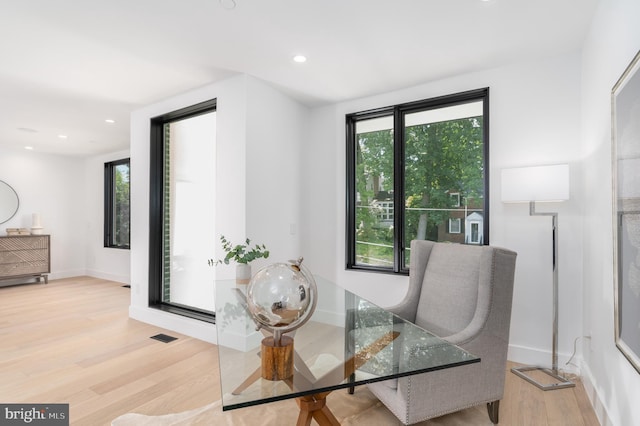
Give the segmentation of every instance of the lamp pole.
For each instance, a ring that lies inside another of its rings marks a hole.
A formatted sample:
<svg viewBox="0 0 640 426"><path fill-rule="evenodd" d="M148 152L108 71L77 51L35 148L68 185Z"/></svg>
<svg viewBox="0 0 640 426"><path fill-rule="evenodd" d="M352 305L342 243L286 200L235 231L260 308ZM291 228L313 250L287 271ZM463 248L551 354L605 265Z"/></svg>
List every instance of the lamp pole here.
<svg viewBox="0 0 640 426"><path fill-rule="evenodd" d="M535 201L530 201L530 216L552 216L552 254L553 278L552 297L553 309L552 340L552 365L551 369L540 367L522 367L512 368L512 372L541 389L545 391L550 390L574 387L574 383L560 375L558 367L558 269L558 213L550 212L536 212L535 207ZM527 371L539 370L559 381L549 384L545 384L526 374Z"/></svg>
<svg viewBox="0 0 640 426"><path fill-rule="evenodd" d="M552 298L553 310L552 308L553 316L552 325L553 329L552 338L552 370L554 374L558 375L558 356L557 352L558 348L558 318L559 314L558 301L558 252L558 213L554 212L536 212L535 207L535 201L530 201L530 216L552 216L552 257L553 275Z"/></svg>

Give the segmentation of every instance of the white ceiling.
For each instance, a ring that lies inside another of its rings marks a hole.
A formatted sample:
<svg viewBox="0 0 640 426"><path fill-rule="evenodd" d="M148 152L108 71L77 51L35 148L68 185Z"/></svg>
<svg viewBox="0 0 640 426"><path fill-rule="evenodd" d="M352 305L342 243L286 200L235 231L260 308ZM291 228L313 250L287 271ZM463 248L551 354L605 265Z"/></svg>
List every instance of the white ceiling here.
<svg viewBox="0 0 640 426"><path fill-rule="evenodd" d="M128 148L130 112L146 104L241 73L247 73L266 81L305 104L314 106L385 92L464 73L577 50L582 43L598 0L287 0L234 0L215 0L0 0L0 145L16 147L32 146L34 151L83 156L115 151ZM300 52L309 58L305 64L297 64L290 59ZM115 124L104 123L107 118L115 119Z"/></svg>

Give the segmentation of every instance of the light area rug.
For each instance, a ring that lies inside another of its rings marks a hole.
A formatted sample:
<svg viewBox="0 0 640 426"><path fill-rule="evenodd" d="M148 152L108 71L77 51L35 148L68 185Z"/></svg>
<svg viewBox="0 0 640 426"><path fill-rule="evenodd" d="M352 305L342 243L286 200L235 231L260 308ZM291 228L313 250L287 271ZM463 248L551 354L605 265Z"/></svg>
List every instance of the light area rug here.
<svg viewBox="0 0 640 426"><path fill-rule="evenodd" d="M228 411L222 411L220 400L203 407L179 413L155 416L132 413L125 414L113 420L112 426L215 426L219 425L242 426L269 425L285 426L297 424L298 408L294 400L290 399L271 403ZM349 395L345 389L332 392L327 399L327 404L333 413L343 426L394 426L403 424L365 387L358 387L353 395ZM464 410L456 413L419 423L420 426L461 425L491 425L484 405ZM317 424L312 420L312 425Z"/></svg>

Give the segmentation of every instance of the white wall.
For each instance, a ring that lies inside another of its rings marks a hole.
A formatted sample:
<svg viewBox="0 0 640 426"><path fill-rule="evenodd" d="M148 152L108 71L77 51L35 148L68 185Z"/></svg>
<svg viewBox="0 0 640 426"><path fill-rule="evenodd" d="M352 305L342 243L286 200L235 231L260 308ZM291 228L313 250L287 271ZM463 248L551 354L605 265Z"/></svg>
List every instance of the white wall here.
<svg viewBox="0 0 640 426"><path fill-rule="evenodd" d="M86 212L85 191L81 178L84 173L82 160L74 157L66 157L10 148L0 145L0 179L12 186L18 194L20 203L18 212L11 220L0 225L0 235L6 235L6 228L22 227L30 228L32 224L32 213L40 213L44 234L51 234L51 270L50 279L57 279L81 275L85 275L85 259L84 250L86 231Z"/></svg>
<svg viewBox="0 0 640 426"><path fill-rule="evenodd" d="M217 98L216 175L216 235L203 235L202 238L218 238L221 233L234 242L242 242L247 236L257 243L264 243L271 249L272 257L268 260L256 261L254 267L258 268L265 263L288 259L299 252L299 238L296 232L289 232L299 221L299 192L295 187L300 178L296 147L299 142L306 117L306 109L255 78L242 75L195 90L140 109L132 114L131 134L132 200L132 225L131 276L132 294L130 315L134 318L215 343L215 328L208 323L177 316L148 307L149 165L149 139L151 118L213 98ZM235 269L231 266L216 266L216 278L233 278ZM222 258L221 252L211 254L212 258Z"/></svg>
<svg viewBox="0 0 640 426"><path fill-rule="evenodd" d="M247 183L246 192L247 235L258 243L266 243L270 251L270 259L254 262L254 268L276 262L283 262L300 257L301 253L299 232L301 213L301 141L307 132L308 110L260 80L247 76Z"/></svg>
<svg viewBox="0 0 640 426"><path fill-rule="evenodd" d="M509 167L567 162L572 166L572 199L562 204L541 205L539 210L556 210L560 212L560 359L567 360L573 350L573 339L582 334L581 281L581 168L579 163L580 123L580 57L577 53L470 74L389 93L312 110L309 138L304 141L305 163L303 204L308 222L304 228L303 251L313 254L311 260L314 271L383 306L388 306L400 300L406 291L408 281L406 277L345 270L345 114L390 105L490 86L490 244L507 247L518 252L511 334L510 359L527 363L549 363L551 359L551 286L552 280L550 219L530 218L527 205L503 205L500 200L500 169Z"/></svg>
<svg viewBox="0 0 640 426"><path fill-rule="evenodd" d="M302 218L300 227L301 251L305 258L305 262L312 272L328 279L333 282L337 282L337 274L343 265L337 257L345 242L345 236L338 233L344 217L344 211L340 216L340 209L345 201L338 198L341 185L345 185L343 169L346 145L339 143L339 132L342 127L336 119L337 115L335 104L312 110L304 138L300 141L303 154L300 160L304 171L301 178L301 184L304 189L300 199Z"/></svg>
<svg viewBox="0 0 640 426"><path fill-rule="evenodd" d="M585 366L584 371L588 393L594 402L602 424L627 425L640 424L640 376L614 345L613 256L612 238L613 234L611 177L611 120L610 97L612 88L634 56L640 49L640 26L637 21L640 14L640 3L636 0L602 0L594 18L589 35L584 45L582 65L582 157L584 173L582 185L589 190L584 192L584 246L583 253L584 275L584 333L592 335L590 341L585 341Z"/></svg>
<svg viewBox="0 0 640 426"><path fill-rule="evenodd" d="M104 247L104 163L129 157L129 150L86 158L84 162L84 200L85 214L81 222L86 230L86 237L83 243L83 251L85 255L85 263L84 267L86 275L124 283L130 283L130 250Z"/></svg>

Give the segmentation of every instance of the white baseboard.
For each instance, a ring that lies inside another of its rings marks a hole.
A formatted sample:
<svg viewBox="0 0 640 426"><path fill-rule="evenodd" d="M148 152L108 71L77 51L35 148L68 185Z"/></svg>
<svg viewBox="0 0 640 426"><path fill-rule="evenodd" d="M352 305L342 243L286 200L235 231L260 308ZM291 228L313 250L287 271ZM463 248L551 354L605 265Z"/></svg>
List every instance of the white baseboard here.
<svg viewBox="0 0 640 426"><path fill-rule="evenodd" d="M552 356L551 351L510 344L508 351L508 359L514 362L526 365L547 367L551 367L552 361ZM558 366L559 370L571 374L580 375L580 366L583 359L574 357L567 366L567 363L571 357L571 354L563 353L558 353Z"/></svg>
<svg viewBox="0 0 640 426"><path fill-rule="evenodd" d="M92 270L87 270L85 275L97 278L113 281L125 284L130 284L130 276L126 275L128 276L107 273L102 271Z"/></svg>
<svg viewBox="0 0 640 426"><path fill-rule="evenodd" d="M78 277L87 275L85 270L69 270L65 271L56 271L49 274L48 275L48 280L62 279Z"/></svg>
<svg viewBox="0 0 640 426"><path fill-rule="evenodd" d="M100 271L94 270L67 270L65 271L56 271L48 274L48 278L51 280L71 278L86 276L88 276L107 280L121 283L126 284L130 284L130 277L121 275L111 274Z"/></svg>
<svg viewBox="0 0 640 426"><path fill-rule="evenodd" d="M601 397L594 384L594 380L591 371L587 365L583 363L581 367L582 372L581 379L588 397L599 421L602 426L614 426L613 422L612 422L602 398Z"/></svg>
<svg viewBox="0 0 640 426"><path fill-rule="evenodd" d="M129 306L129 316L133 319L137 320L192 337L211 343L216 344L217 342L216 325L207 322L201 321L151 308L144 308Z"/></svg>

